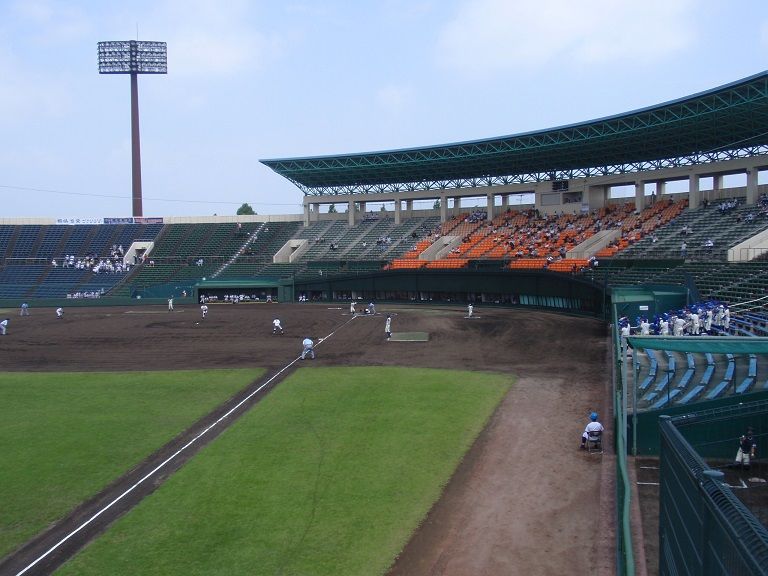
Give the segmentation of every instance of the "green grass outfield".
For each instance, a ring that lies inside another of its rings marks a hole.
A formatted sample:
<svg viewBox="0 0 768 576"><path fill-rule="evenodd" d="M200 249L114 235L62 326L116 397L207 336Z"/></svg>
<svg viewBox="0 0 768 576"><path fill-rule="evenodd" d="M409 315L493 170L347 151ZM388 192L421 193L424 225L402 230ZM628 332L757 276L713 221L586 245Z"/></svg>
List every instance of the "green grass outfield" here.
<svg viewBox="0 0 768 576"><path fill-rule="evenodd" d="M401 368L302 368L292 375L133 510L116 522L108 531L58 571L56 575L199 575L268 574L321 576L376 575L385 572L439 496L463 456L512 384L509 375Z"/></svg>
<svg viewBox="0 0 768 576"><path fill-rule="evenodd" d="M263 369L111 373L0 373L0 557L4 556L131 468L235 393L263 375Z"/></svg>

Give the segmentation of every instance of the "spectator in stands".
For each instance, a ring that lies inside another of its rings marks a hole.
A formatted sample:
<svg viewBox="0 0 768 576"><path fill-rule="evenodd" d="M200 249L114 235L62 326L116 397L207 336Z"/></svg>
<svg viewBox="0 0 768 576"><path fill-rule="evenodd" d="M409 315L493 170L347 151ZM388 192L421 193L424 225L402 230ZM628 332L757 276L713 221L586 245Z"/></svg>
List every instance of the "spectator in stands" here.
<svg viewBox="0 0 768 576"><path fill-rule="evenodd" d="M707 253L707 254L711 254L713 250L714 244L713 240L710 238L704 242L704 247Z"/></svg>
<svg viewBox="0 0 768 576"><path fill-rule="evenodd" d="M58 267L58 263L57 263L56 259L52 259L51 264L52 267Z"/></svg>
<svg viewBox="0 0 768 576"><path fill-rule="evenodd" d="M685 241L683 241L681 245L680 254L681 258L684 259L687 257L687 245Z"/></svg>
<svg viewBox="0 0 768 576"><path fill-rule="evenodd" d="M749 471L751 463L755 459L757 443L754 438L752 427L748 427L745 435L741 436L739 440L739 446L735 460L735 465Z"/></svg>

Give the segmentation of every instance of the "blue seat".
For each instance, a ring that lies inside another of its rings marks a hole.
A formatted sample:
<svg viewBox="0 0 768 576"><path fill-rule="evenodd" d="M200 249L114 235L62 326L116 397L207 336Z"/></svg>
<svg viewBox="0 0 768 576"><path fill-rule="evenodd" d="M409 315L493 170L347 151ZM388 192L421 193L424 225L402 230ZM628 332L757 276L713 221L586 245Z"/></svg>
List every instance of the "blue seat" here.
<svg viewBox="0 0 768 576"><path fill-rule="evenodd" d="M755 382L755 378L751 376L747 376L736 388L736 393L741 394L748 392L749 390Z"/></svg>
<svg viewBox="0 0 768 576"><path fill-rule="evenodd" d="M705 388L704 385L699 384L689 391L680 401L681 404L686 404L690 402L696 398L702 393Z"/></svg>

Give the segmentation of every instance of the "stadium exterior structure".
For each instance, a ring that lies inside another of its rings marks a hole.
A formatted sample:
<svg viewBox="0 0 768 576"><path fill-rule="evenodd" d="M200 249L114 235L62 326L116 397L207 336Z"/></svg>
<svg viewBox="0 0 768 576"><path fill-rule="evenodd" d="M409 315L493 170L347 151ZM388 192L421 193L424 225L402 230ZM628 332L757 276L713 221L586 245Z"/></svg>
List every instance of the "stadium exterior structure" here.
<svg viewBox="0 0 768 576"><path fill-rule="evenodd" d="M547 130L470 142L382 152L261 161L304 191L304 213L295 215L144 219L168 224L242 222L303 222L305 227L322 220L346 220L351 227L366 219L366 202L392 202L395 225L412 216L437 216L444 222L463 213L467 199L483 198L488 219L508 209L513 195L527 195L533 202L515 207L536 209L541 215L586 213L612 204L611 188L629 184L635 186L635 207L638 211L666 196L666 182L689 181L688 208L695 211L706 201L735 196L745 197L747 205L758 202L758 172L768 167L768 70L733 83L662 104L614 116ZM480 297L480 301L523 304L521 296L532 305L556 303L555 308L604 315L607 286L591 284L582 278L542 271L524 273L506 269L492 282L490 273L504 267L504 262L473 262L465 270L402 272L382 271L309 279L280 274L280 299L295 299L303 290L330 299L356 294L364 298L403 297L410 300L441 298L453 301ZM243 277L243 288L274 288L276 277ZM604 247L611 240L607 237L587 248L580 246L566 256L584 258ZM723 188L725 175L746 174L745 189ZM162 287L136 286L144 293L164 297L164 291L177 291L178 281ZM347 202L347 214L322 214L319 206ZM288 242L272 256L277 263L280 253L288 253L291 263L301 258L300 250L292 250ZM414 210L415 200L439 200L436 210ZM758 251L742 250L728 254L728 261L751 259ZM26 220L0 220L0 224L55 224L59 221ZM448 277L462 277L467 286L450 282L456 289L440 290ZM711 178L711 190L701 186L703 178Z"/></svg>
<svg viewBox="0 0 768 576"><path fill-rule="evenodd" d="M458 208L463 198L485 197L488 216L507 209L511 195L535 193L535 207L546 214L602 208L608 201L611 186L634 185L636 207L642 210L647 184L655 184L656 197L664 194L667 181L689 180L689 208L698 209L705 197L699 181L710 176L715 198L722 187L722 176L741 173L747 175L746 200L749 205L757 202L758 171L768 168L768 70L746 78L717 88L647 108L572 125L509 136L428 147L341 155L261 160L264 164L297 185L304 193L304 219L306 226L318 215L321 205L348 203L347 219L352 226L368 202L393 201L396 224L402 217L402 201L409 213L415 200L439 200L441 219L448 218L448 199Z"/></svg>

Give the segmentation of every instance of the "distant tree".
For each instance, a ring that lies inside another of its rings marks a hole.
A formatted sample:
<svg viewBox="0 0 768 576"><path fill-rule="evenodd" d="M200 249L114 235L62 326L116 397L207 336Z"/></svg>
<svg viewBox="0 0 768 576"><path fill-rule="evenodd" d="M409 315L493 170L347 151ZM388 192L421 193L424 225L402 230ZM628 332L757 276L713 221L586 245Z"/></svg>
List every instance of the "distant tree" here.
<svg viewBox="0 0 768 576"><path fill-rule="evenodd" d="M337 208L336 210L335 204L331 204L328 210L328 213L337 213Z"/></svg>
<svg viewBox="0 0 768 576"><path fill-rule="evenodd" d="M256 215L256 213L251 206L247 203L243 203L238 209L236 213L238 215Z"/></svg>
<svg viewBox="0 0 768 576"><path fill-rule="evenodd" d="M440 209L441 203L440 204L440 199L436 199L433 205L433 209L438 210L436 209Z"/></svg>

